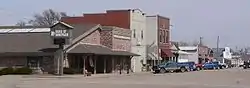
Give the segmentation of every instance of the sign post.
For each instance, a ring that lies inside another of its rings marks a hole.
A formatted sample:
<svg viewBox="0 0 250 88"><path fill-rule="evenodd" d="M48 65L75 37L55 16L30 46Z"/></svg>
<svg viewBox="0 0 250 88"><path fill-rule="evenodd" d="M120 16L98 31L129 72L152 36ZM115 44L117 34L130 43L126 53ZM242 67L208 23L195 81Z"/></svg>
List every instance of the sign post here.
<svg viewBox="0 0 250 88"><path fill-rule="evenodd" d="M73 27L63 22L59 22L57 23L51 27L50 28L50 35L53 41L54 46L55 45L59 45L59 51L58 49L59 54L56 56L60 57L55 59L59 59L57 63L58 64L57 67L58 68L57 73L59 75L63 75L64 55L64 45L66 45L70 43L70 39L72 35L72 31Z"/></svg>

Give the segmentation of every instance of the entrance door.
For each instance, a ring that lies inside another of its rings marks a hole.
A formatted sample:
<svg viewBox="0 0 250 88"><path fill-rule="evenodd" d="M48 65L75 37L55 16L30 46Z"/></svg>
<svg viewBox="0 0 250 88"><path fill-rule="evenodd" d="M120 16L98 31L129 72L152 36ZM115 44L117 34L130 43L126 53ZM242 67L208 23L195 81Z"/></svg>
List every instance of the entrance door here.
<svg viewBox="0 0 250 88"><path fill-rule="evenodd" d="M31 68L34 68L41 67L42 61L42 57L27 57L27 66Z"/></svg>

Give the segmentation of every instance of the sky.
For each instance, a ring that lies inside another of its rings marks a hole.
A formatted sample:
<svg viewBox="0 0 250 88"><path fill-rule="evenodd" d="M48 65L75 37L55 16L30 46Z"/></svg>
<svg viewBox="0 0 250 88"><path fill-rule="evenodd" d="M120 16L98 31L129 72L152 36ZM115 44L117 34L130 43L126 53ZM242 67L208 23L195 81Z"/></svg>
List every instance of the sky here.
<svg viewBox="0 0 250 88"><path fill-rule="evenodd" d="M220 36L220 40L219 44L221 48L227 46L234 48L250 47L250 0L5 0L0 3L0 25L13 25L22 20L26 21L33 18L32 17L33 14L42 12L42 11L47 9L51 9L62 12L67 12L68 15L73 16L78 16L83 14L81 13L96 13L105 12L105 10L119 9L138 8L144 11L148 15L154 15L158 14L170 18L172 27L171 28L171 41L180 41L191 42L198 41L201 36L203 43L211 47L216 47L216 42L217 36Z"/></svg>

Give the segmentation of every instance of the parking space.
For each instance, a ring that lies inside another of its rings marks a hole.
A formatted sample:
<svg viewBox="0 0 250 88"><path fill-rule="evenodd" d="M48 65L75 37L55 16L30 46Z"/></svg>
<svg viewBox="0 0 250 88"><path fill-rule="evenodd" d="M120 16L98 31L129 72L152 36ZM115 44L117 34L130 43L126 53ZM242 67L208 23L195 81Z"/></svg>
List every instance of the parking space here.
<svg viewBox="0 0 250 88"><path fill-rule="evenodd" d="M249 86L250 78L249 73L250 75L250 70L246 69L247 70L241 69L227 69L223 70L212 70L192 72L180 73L153 74L151 73L139 73L127 75L102 75L90 77L77 76L63 77L59 78L47 77L35 77L21 76L23 77L17 76L6 76L0 77L1 81L0 80L1 85L0 88L154 88L152 87L159 88L250 88ZM3 80L8 80L7 82L3 82Z"/></svg>

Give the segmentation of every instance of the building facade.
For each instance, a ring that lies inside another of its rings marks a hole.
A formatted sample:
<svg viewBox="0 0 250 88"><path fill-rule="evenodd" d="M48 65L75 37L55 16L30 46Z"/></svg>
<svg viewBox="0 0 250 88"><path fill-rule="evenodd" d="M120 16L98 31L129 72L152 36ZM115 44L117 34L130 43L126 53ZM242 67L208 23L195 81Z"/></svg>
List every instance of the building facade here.
<svg viewBox="0 0 250 88"><path fill-rule="evenodd" d="M130 9L126 10L107 10L106 13L102 13L84 14L83 16L75 17L66 17L62 18L62 21L70 24L74 23L75 24L89 23L100 24L106 26L113 26L122 28L129 29L132 31L131 40L131 52L132 52L137 54L141 56L136 56L132 58L131 63L132 61L131 67L134 72L140 72L142 68L143 64L146 64L146 37L145 39L146 31L145 33L146 27L146 18L145 13L144 13L139 9Z"/></svg>
<svg viewBox="0 0 250 88"><path fill-rule="evenodd" d="M72 32L72 39L70 43L64 47L65 57L64 62L69 65L64 67L75 69L79 73L83 73L84 70L94 73L111 73L118 72L120 68L123 73L126 69L130 68L132 56L137 55L130 52L131 46L129 37L131 36L131 31L129 30L122 32L117 33L115 31L120 28L114 27L108 27L112 33L110 34L103 34L103 30L107 31L106 27L100 25L92 24L71 24L74 28ZM50 33L50 27L42 27L26 26L22 27L18 26L5 26L0 28L0 41L2 42L0 45L0 67L4 68L5 67L28 67L38 69L43 69L43 72L49 72L53 73L58 72L58 66L57 61L58 63L59 57L58 46L54 45L51 40ZM110 40L106 40L102 41L104 37L110 38L115 42L110 42ZM112 47L108 47L107 45L113 45ZM117 39L116 36L120 36ZM8 63L1 63L6 62Z"/></svg>
<svg viewBox="0 0 250 88"><path fill-rule="evenodd" d="M209 48L206 46L199 45L195 46L181 46L179 47L181 51L184 51L188 53L186 54L180 54L178 59L181 59L187 61L192 61L196 63L197 64L201 64L209 61Z"/></svg>
<svg viewBox="0 0 250 88"><path fill-rule="evenodd" d="M171 53L170 40L170 19L162 16L156 15L154 16L148 16L146 17L147 27L146 34L147 42L146 40L147 48L147 59L149 64L153 65L159 63L161 60L166 59L170 59L174 56L172 52Z"/></svg>

